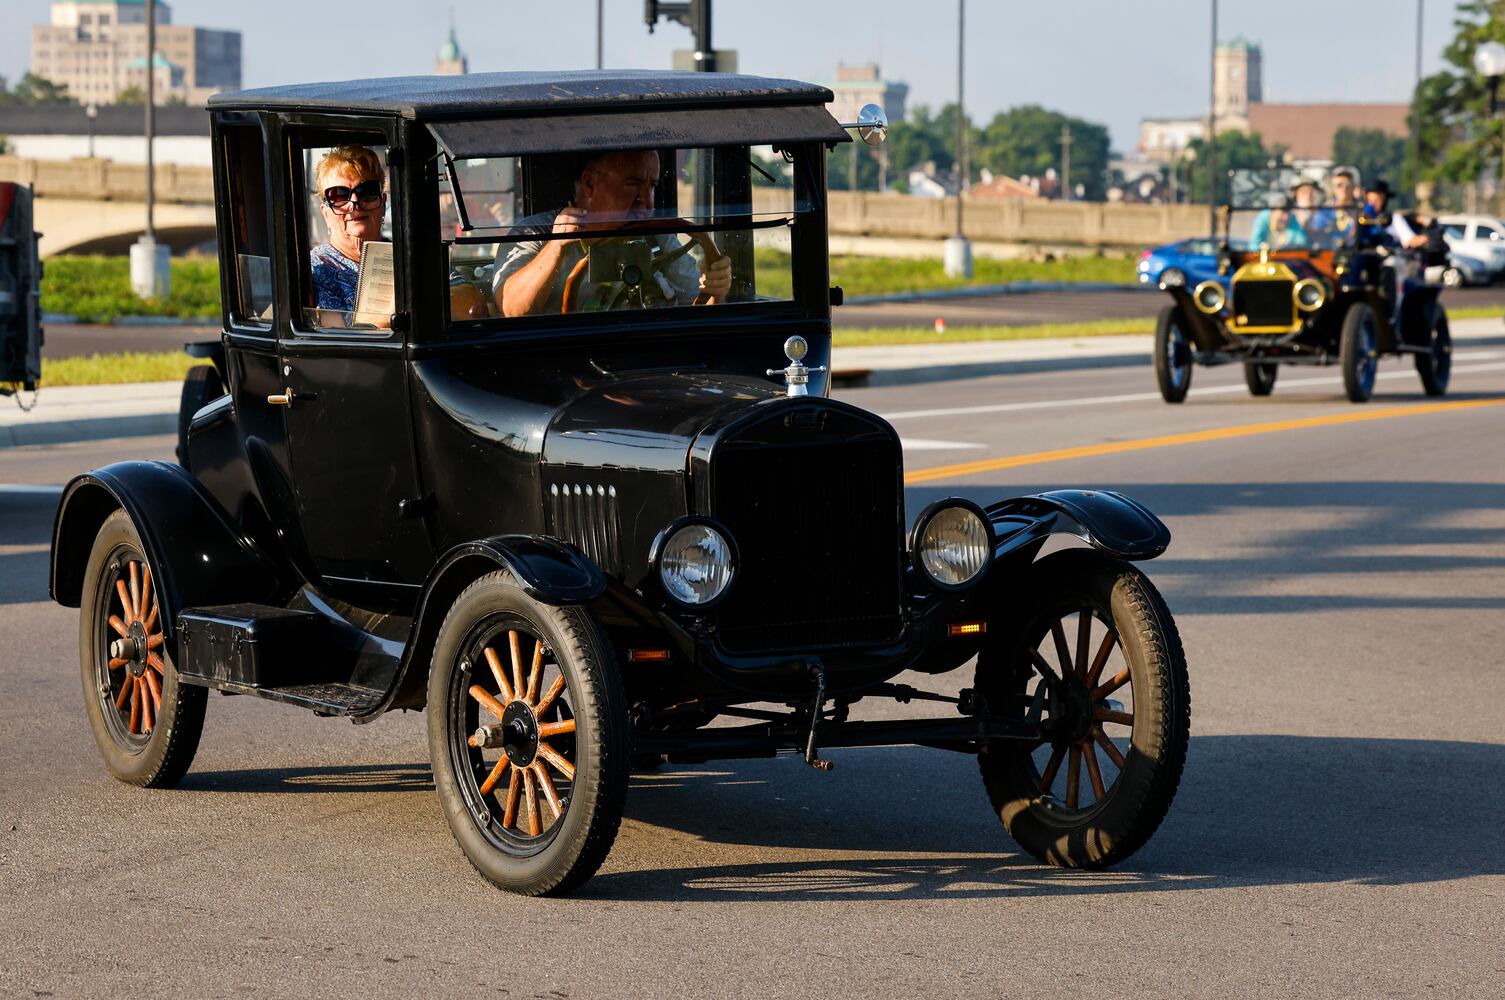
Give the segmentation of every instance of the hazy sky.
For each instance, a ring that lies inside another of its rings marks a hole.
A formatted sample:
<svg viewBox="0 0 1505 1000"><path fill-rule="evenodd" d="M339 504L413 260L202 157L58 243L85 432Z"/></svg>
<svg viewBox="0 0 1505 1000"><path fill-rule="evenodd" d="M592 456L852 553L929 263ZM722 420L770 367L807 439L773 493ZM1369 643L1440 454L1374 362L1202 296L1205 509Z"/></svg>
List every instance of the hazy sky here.
<svg viewBox="0 0 1505 1000"><path fill-rule="evenodd" d="M1109 125L1116 150L1134 146L1140 117L1206 113L1210 0L971 0L967 3L966 100L970 117L982 121L1015 104L1035 103ZM408 0L180 0L171 4L174 22L243 31L245 86L431 72L451 8L472 71L588 68L595 64L595 0L457 0L431 3ZM715 0L714 40L717 47L738 49L741 72L823 81L833 77L836 63L879 60L886 76L911 84L911 103L938 105L955 99L956 0ZM1219 37L1243 36L1262 45L1267 101L1407 101L1413 84L1417 0L1262 0L1258 3L1220 2ZM642 23L643 0L606 0L605 57L607 67L668 67L673 49L691 47L687 29L662 22L651 37ZM0 74L14 82L29 65L29 25L48 21L49 0L0 0ZM1434 72L1452 32L1453 2L1425 2L1424 72Z"/></svg>

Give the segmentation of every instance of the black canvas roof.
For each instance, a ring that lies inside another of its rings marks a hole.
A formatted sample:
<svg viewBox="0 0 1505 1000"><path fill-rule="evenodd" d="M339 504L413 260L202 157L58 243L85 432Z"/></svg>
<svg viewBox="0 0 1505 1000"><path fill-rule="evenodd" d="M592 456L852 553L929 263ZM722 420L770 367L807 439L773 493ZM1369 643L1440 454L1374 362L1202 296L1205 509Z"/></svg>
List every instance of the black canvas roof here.
<svg viewBox="0 0 1505 1000"><path fill-rule="evenodd" d="M676 107L825 104L834 97L828 88L796 81L729 74L638 70L491 73L456 76L420 76L306 84L222 93L210 97L210 109L259 108L337 110L394 113L421 120L547 111L602 110L650 102L654 109Z"/></svg>

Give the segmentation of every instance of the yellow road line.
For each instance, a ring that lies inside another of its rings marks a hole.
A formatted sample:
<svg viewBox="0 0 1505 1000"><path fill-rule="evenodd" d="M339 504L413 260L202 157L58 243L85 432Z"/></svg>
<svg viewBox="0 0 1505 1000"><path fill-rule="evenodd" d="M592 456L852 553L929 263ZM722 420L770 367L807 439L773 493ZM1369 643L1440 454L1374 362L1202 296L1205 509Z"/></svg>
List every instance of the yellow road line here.
<svg viewBox="0 0 1505 1000"><path fill-rule="evenodd" d="M1191 432L1016 455L911 471L904 476L906 485L1062 460L1091 457L1311 428L1399 417L1457 411L1505 404L1505 396L1481 399L1406 406L1381 409L1357 409L1339 414L1234 426Z"/></svg>

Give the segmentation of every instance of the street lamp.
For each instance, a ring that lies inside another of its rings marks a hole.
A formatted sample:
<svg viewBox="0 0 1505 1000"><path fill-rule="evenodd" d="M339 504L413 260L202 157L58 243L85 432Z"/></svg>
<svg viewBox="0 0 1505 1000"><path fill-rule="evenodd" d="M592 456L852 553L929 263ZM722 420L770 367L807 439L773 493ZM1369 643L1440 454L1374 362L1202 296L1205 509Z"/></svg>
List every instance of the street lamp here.
<svg viewBox="0 0 1505 1000"><path fill-rule="evenodd" d="M95 126L97 115L97 105L90 103L86 108L86 115L88 122L88 159L95 159Z"/></svg>
<svg viewBox="0 0 1505 1000"><path fill-rule="evenodd" d="M1489 41L1482 44L1476 49L1473 60L1475 68L1487 81L1490 101L1489 112L1491 119L1496 115L1498 104L1498 93L1500 77L1505 74L1505 45L1497 41ZM1502 141L1501 164L1501 173L1505 175L1505 141Z"/></svg>
<svg viewBox="0 0 1505 1000"><path fill-rule="evenodd" d="M970 279L973 275L972 247L963 230L963 192L966 185L968 169L966 161L966 118L964 108L964 22L965 0L958 0L957 100L956 149L957 180L955 233L943 243L943 269L946 276Z"/></svg>

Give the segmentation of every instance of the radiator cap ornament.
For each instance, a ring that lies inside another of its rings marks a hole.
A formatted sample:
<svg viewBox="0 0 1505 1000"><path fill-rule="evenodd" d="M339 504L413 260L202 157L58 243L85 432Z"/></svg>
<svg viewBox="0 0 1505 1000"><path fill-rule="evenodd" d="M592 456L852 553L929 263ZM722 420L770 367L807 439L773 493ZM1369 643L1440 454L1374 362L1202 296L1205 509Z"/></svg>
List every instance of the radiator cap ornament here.
<svg viewBox="0 0 1505 1000"><path fill-rule="evenodd" d="M783 374L786 384L786 394L792 397L808 395L808 381L810 372L822 373L828 370L823 366L811 369L804 366L803 361L809 350L807 341L801 336L796 335L788 338L782 347L790 363L787 367L779 369L768 369L766 374L770 376Z"/></svg>

